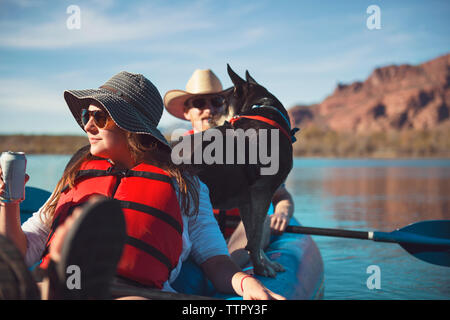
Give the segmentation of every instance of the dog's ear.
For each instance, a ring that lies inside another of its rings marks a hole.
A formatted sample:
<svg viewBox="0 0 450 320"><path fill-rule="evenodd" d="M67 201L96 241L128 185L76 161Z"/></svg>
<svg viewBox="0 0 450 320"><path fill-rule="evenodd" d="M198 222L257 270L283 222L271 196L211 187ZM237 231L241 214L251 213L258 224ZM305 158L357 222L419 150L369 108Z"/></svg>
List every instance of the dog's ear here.
<svg viewBox="0 0 450 320"><path fill-rule="evenodd" d="M246 72L246 79L248 83L254 84L258 84L255 79L251 77L247 69Z"/></svg>
<svg viewBox="0 0 450 320"><path fill-rule="evenodd" d="M235 73L231 68L229 64L227 64L227 71L229 76L233 83L235 87L243 86L245 84L245 80L244 80Z"/></svg>

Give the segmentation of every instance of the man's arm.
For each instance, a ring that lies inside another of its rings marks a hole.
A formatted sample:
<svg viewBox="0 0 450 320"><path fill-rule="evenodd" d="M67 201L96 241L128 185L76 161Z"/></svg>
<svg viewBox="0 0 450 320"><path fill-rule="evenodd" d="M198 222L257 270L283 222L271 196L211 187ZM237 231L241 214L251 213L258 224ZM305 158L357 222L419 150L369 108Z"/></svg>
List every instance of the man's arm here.
<svg viewBox="0 0 450 320"><path fill-rule="evenodd" d="M292 196L283 184L276 191L272 199L272 203L274 207L274 213L271 217L271 229L274 234L282 234L286 228L289 222L293 215L294 211L294 204Z"/></svg>

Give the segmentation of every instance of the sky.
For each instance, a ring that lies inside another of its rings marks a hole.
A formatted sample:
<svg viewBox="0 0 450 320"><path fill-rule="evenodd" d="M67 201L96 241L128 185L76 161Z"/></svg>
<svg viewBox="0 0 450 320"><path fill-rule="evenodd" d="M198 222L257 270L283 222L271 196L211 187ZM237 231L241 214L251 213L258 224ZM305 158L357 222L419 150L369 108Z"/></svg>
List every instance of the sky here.
<svg viewBox="0 0 450 320"><path fill-rule="evenodd" d="M339 0L314 1L298 0L219 1L213 0L167 1L72 0L68 1L18 0L0 0L0 133L47 134L83 134L82 130L75 122L63 98L63 90L98 88L112 76L123 70L144 75L157 86L162 96L170 89L183 89L195 69L212 69L221 80L224 88L232 86L225 69L227 62L242 77L247 69L253 77L275 95L288 108L298 104L318 103L331 94L338 83L349 83L367 78L374 68L394 64L418 64L450 52L450 1L421 1ZM377 5L380 10L380 29L369 29L367 21L373 21L373 11L367 12L369 5ZM165 111L159 125L161 129L183 125ZM67 11L72 4L79 8L80 28L69 28L73 11Z"/></svg>

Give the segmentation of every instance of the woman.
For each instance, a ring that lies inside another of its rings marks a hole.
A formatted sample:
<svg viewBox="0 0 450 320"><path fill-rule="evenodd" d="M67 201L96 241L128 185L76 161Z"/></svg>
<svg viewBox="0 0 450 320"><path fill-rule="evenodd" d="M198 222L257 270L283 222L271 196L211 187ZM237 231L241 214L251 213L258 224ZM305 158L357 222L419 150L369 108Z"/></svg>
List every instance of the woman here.
<svg viewBox="0 0 450 320"><path fill-rule="evenodd" d="M12 240L25 257L27 264L31 265L43 257L43 268L51 264L52 257L58 257L61 240L78 218L68 218L76 206L86 202L93 193L119 199L127 225L127 238L117 270L120 277L131 283L170 290L170 284L177 277L183 261L191 254L218 290L222 292L235 292L247 299L284 299L266 288L257 280L242 272L229 258L227 248L212 214L207 187L189 173L170 163L170 146L156 127L164 110L162 100L157 88L142 75L122 72L113 77L97 90L73 90L64 92L64 97L75 119L87 134L90 144L89 150L81 150L68 166L56 189L46 204L21 227L19 207L2 203L0 214L0 233ZM4 185L0 180L0 193L4 192ZM87 245L83 250L88 251Z"/></svg>

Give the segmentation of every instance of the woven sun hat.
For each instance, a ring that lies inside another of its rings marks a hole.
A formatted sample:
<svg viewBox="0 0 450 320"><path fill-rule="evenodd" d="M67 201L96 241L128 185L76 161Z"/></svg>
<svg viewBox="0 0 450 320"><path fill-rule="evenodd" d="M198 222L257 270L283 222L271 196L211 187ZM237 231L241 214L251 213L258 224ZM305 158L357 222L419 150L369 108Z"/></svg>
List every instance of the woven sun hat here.
<svg viewBox="0 0 450 320"><path fill-rule="evenodd" d="M171 90L166 93L164 97L164 104L167 111L174 116L180 119L187 120L184 115L184 109L186 100L196 95L222 94L227 90L224 90L220 81L216 75L209 69L204 70L196 69L186 84L186 90Z"/></svg>
<svg viewBox="0 0 450 320"><path fill-rule="evenodd" d="M88 107L94 101L99 103L106 110L117 126L127 131L140 134L148 134L154 137L166 147L170 148L169 144L163 135L157 128L159 122L164 108L162 99L160 94L156 87L146 78L142 75L122 71L114 76L98 89L72 90L65 90L64 97L68 106L79 125L84 131L84 127L81 121L81 110Z"/></svg>

